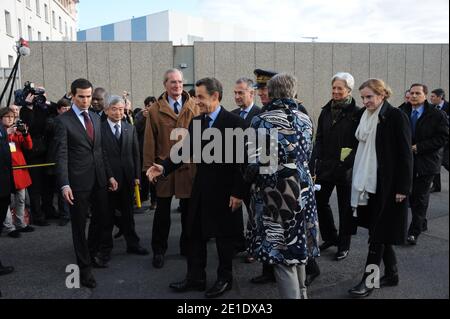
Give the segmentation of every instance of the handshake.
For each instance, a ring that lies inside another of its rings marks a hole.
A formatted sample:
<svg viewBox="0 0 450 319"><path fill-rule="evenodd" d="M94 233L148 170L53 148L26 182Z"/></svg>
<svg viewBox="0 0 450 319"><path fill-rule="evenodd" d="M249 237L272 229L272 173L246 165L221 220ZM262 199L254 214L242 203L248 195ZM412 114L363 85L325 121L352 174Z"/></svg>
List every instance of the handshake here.
<svg viewBox="0 0 450 319"><path fill-rule="evenodd" d="M148 178L150 182L155 183L157 182L157 178L163 174L164 173L164 169L163 166L155 163L147 170L146 175Z"/></svg>

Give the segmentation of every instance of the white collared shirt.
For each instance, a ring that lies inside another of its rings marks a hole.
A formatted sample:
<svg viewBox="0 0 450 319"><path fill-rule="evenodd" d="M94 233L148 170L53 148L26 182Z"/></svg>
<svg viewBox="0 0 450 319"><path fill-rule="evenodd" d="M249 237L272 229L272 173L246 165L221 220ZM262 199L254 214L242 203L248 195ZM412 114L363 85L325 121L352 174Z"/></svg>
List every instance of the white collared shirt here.
<svg viewBox="0 0 450 319"><path fill-rule="evenodd" d="M246 118L254 105L254 103L251 104L251 105L244 109L242 109L241 107L240 112L244 112L243 111L245 112L244 119L246 119Z"/></svg>
<svg viewBox="0 0 450 319"><path fill-rule="evenodd" d="M121 131L121 121L120 121L116 123L112 122L108 117L107 121L109 125L114 136L115 136L115 132L116 130L115 126L118 125L119 127L120 136L122 132Z"/></svg>
<svg viewBox="0 0 450 319"><path fill-rule="evenodd" d="M182 100L182 96L179 97L179 99L175 100L169 96L168 95L168 100L169 104L174 111L175 113L175 109L174 106L175 102L178 102L179 106L178 107L178 113L180 113L183 106Z"/></svg>

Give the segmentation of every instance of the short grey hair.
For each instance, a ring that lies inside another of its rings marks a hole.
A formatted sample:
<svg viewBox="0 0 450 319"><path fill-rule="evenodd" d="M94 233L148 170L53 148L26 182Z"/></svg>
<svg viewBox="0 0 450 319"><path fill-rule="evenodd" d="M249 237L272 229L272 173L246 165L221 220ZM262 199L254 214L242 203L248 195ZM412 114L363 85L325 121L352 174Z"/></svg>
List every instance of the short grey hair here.
<svg viewBox="0 0 450 319"><path fill-rule="evenodd" d="M176 68L170 68L172 69L168 69L164 74L164 78L163 83L164 84L167 82L169 74L175 73L179 73L181 76L182 80L184 79L183 76L183 75L182 71Z"/></svg>
<svg viewBox="0 0 450 319"><path fill-rule="evenodd" d="M112 106L120 103L124 105L125 105L123 98L117 95L113 95L109 96L106 104L105 105L105 109L106 109Z"/></svg>
<svg viewBox="0 0 450 319"><path fill-rule="evenodd" d="M247 84L247 87L252 90L254 89L254 83L252 79L246 77L243 77L239 78L236 82L236 84L240 84L243 83Z"/></svg>
<svg viewBox="0 0 450 319"><path fill-rule="evenodd" d="M269 80L267 84L268 89L269 97L275 99L284 98L288 98L292 99L296 96L297 92L296 90L297 86L297 80L295 76L285 73L281 73L276 75Z"/></svg>
<svg viewBox="0 0 450 319"><path fill-rule="evenodd" d="M346 86L350 91L350 92L353 91L354 85L355 83L354 78L350 73L344 72L337 72L332 78L332 79L331 83L333 84L336 80L340 80L344 81Z"/></svg>

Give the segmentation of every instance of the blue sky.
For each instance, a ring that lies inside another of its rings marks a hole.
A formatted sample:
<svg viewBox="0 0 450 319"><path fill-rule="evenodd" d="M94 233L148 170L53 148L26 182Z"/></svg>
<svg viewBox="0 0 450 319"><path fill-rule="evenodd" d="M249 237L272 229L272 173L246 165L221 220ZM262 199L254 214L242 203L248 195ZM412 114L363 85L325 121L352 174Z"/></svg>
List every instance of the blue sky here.
<svg viewBox="0 0 450 319"><path fill-rule="evenodd" d="M308 41L302 37L318 37L318 42L414 43L449 43L449 0L341 0L337 1L325 0L186 0L128 0L124 1L114 0L81 0L78 6L79 18L78 28L82 30L166 10L172 10L221 22L241 25L250 29L258 29L260 38L254 41Z"/></svg>

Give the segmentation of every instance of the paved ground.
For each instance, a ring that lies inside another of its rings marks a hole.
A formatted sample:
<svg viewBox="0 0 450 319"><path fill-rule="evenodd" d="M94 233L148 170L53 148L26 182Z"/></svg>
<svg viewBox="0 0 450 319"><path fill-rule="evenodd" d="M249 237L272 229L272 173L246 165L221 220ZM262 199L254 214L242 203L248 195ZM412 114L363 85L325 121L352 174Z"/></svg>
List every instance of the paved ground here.
<svg viewBox="0 0 450 319"><path fill-rule="evenodd" d="M169 282L183 278L186 270L185 260L178 255L178 235L180 231L180 216L175 209L178 203L174 203L173 207L169 249L166 256L166 263L164 269L154 269L151 265L151 256L134 256L125 254L125 244L123 238L116 240L112 260L108 269L95 269L94 273L99 286L93 290L85 288L77 289L67 289L65 285L65 266L75 261L72 244L70 225L59 227L55 223L48 227L39 227L34 233L24 234L19 240L3 236L0 239L0 258L5 265L14 265L16 270L13 274L0 277L0 288L4 298L24 299L47 298L87 299L108 298L133 299L149 298L170 299L176 298L185 299L204 298L202 293L175 294L168 287ZM420 237L417 246L397 247L401 283L398 287L384 288L376 291L369 297L374 299L423 298L438 299L449 298L449 195L448 171L442 170L442 192L431 195L428 226L429 230ZM353 239L351 252L348 258L339 262L333 261L333 248L323 253L319 260L322 273L309 289L309 297L317 299L347 298L347 290L357 283L360 278L367 252L367 231L361 230ZM257 285L249 283L249 278L260 273L261 264L244 264L238 256L234 261L234 276L233 289L222 297L226 299L255 299L278 298L278 292L275 284ZM151 229L153 213L146 213L135 215L138 233L141 237L142 246L150 247ZM208 251L208 284L212 285L215 279L216 258L215 245L211 240ZM337 206L333 195L333 207Z"/></svg>

